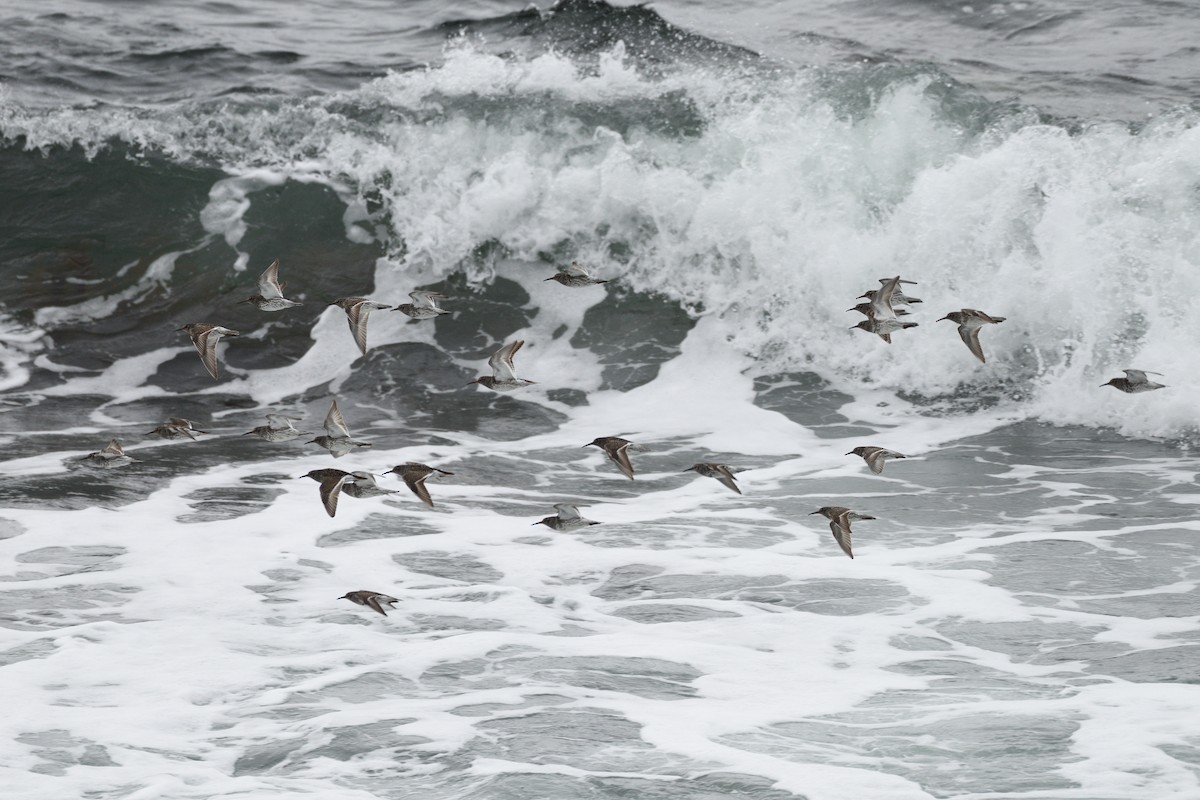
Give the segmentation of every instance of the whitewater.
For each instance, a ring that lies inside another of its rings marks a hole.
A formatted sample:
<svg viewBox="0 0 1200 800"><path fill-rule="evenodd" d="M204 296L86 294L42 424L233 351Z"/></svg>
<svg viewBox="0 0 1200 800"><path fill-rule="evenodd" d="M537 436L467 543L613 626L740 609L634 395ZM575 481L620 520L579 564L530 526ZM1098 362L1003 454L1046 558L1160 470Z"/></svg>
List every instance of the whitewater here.
<svg viewBox="0 0 1200 800"><path fill-rule="evenodd" d="M613 798L1187 800L1200 796L1197 426L1197 321L1189 297L1200 291L1200 118L1177 87L1158 81L1145 95L1181 98L1135 121L995 97L1004 70L868 49L864 42L812 35L802 60L781 44L797 15L761 3L759 39L720 2L653 9L571 1L540 9L461 3L431 23L415 10L392 24L407 56L396 64L367 2L325 32L300 35L304 14L253 46L256 11L228 5L246 27L223 35L200 8L191 28L63 1L54 13L14 12L9 22L62 61L0 89L4 302L0 306L0 661L0 783L11 798ZM411 460L455 473L430 484L432 509L387 475L385 498L343 498L329 518L306 471L328 467L379 473ZM856 296L899 273L923 301L890 345L854 329ZM416 288L443 292L450 315L427 321L376 311L361 358L334 299L358 295L398 305ZM501 396L471 385L498 346L521 338L517 373L538 383ZM1009 3L1003 37L1065 35L1087 19ZM369 449L335 460L311 443L333 398ZM221 380L210 381L180 325L199 320L243 331L221 343ZM274 258L298 308L270 315L240 304ZM965 306L1008 318L982 332L987 364L977 362L942 315ZM842 505L877 518L854 523L854 560L842 555L817 507ZM1161 372L1165 390L1130 396L1100 385L1127 367ZM603 435L635 441L633 482L586 443ZM80 469L79 459L116 437L137 462L117 470ZM242 435L279 412L313 435L271 444ZM534 524L564 501L601 524L565 533ZM611 283L572 290L545 279L574 259ZM144 435L171 415L212 433L179 443ZM736 467L743 496L686 469L700 460ZM363 588L399 598L388 617L337 598ZM848 451L862 444L904 452L876 476ZM357 63L329 61L344 41L364 43ZM77 25L105 31L94 51L73 38Z"/></svg>

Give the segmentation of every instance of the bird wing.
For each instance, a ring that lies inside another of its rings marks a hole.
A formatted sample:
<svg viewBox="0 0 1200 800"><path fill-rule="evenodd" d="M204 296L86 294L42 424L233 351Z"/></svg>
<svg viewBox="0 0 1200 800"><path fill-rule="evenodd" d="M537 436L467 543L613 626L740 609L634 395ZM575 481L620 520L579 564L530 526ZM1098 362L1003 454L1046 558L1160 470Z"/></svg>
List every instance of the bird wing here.
<svg viewBox="0 0 1200 800"><path fill-rule="evenodd" d="M365 604L371 609L376 611L382 615L387 616L384 604L399 602L396 598L391 597L378 593L371 593L365 600Z"/></svg>
<svg viewBox="0 0 1200 800"><path fill-rule="evenodd" d="M979 340L980 330L979 326L970 326L966 324L960 324L957 329L961 339L972 353L983 363L987 363Z"/></svg>
<svg viewBox="0 0 1200 800"><path fill-rule="evenodd" d="M524 340L516 340L505 345L498 350L489 358L488 363L493 372L493 376L497 381L504 382L517 380L513 363L513 358L524 344Z"/></svg>
<svg viewBox="0 0 1200 800"><path fill-rule="evenodd" d="M214 327L193 336L193 342L201 358L203 364L213 379L218 379L218 364L216 350L216 345L222 335Z"/></svg>
<svg viewBox="0 0 1200 800"><path fill-rule="evenodd" d="M279 261L277 259L263 272L258 281L258 293L266 300L283 297L282 287L279 282L278 275Z"/></svg>
<svg viewBox="0 0 1200 800"><path fill-rule="evenodd" d="M1148 374L1161 375L1160 373L1135 369L1124 369L1123 371L1129 381L1135 384L1149 383Z"/></svg>
<svg viewBox="0 0 1200 800"><path fill-rule="evenodd" d="M735 476L728 466L721 464L714 464L715 473L714 477L727 487L739 494L743 494L737 485Z"/></svg>
<svg viewBox="0 0 1200 800"><path fill-rule="evenodd" d="M606 451L611 459L626 476L632 480L634 479L634 470L629 458L628 452L631 442L627 441L614 447L607 447Z"/></svg>
<svg viewBox="0 0 1200 800"><path fill-rule="evenodd" d="M554 506L559 520L564 521L572 521L582 519L577 507L572 504L561 503Z"/></svg>
<svg viewBox="0 0 1200 800"><path fill-rule="evenodd" d="M436 301L440 299L446 299L445 295L437 292L417 290L410 293L409 295L415 306L437 310L441 310Z"/></svg>
<svg viewBox="0 0 1200 800"><path fill-rule="evenodd" d="M332 401L330 409L324 422L324 428L330 437L337 438L350 438L351 435L341 412L335 399Z"/></svg>
<svg viewBox="0 0 1200 800"><path fill-rule="evenodd" d="M294 429L292 422L296 419L279 414L266 414L269 426L273 428Z"/></svg>
<svg viewBox="0 0 1200 800"><path fill-rule="evenodd" d="M854 558L852 551L852 543L851 526L848 512L845 511L833 517L830 522L830 528L833 534L835 540L844 553L852 559Z"/></svg>
<svg viewBox="0 0 1200 800"><path fill-rule="evenodd" d="M569 265L562 268L561 272L570 276L576 277L589 278L590 274L586 268L573 261Z"/></svg>
<svg viewBox="0 0 1200 800"><path fill-rule="evenodd" d="M108 445L99 452L106 458L117 458L123 456L124 454L123 450L119 443L116 439L111 439Z"/></svg>
<svg viewBox="0 0 1200 800"><path fill-rule="evenodd" d="M878 320L895 318L895 313L892 306L892 298L900 282L900 277L896 276L883 282L881 289L876 291L871 300L871 305L874 319Z"/></svg>
<svg viewBox="0 0 1200 800"><path fill-rule="evenodd" d="M349 326L356 344L360 350L361 354L365 356L367 348L367 324L370 310L364 307L364 303L360 301L349 306L345 310L348 317Z"/></svg>
<svg viewBox="0 0 1200 800"><path fill-rule="evenodd" d="M328 475L321 480L319 489L322 502L329 516L335 517L339 498L342 486L348 474L339 470L328 470Z"/></svg>
<svg viewBox="0 0 1200 800"><path fill-rule="evenodd" d="M863 456L866 463L870 469L874 474L881 474L883 470L887 452L881 448L870 448L867 453Z"/></svg>
<svg viewBox="0 0 1200 800"><path fill-rule="evenodd" d="M434 505L425 483L431 472L431 468L422 468L422 465L411 465L405 465L401 476L408 487L423 503L432 508Z"/></svg>

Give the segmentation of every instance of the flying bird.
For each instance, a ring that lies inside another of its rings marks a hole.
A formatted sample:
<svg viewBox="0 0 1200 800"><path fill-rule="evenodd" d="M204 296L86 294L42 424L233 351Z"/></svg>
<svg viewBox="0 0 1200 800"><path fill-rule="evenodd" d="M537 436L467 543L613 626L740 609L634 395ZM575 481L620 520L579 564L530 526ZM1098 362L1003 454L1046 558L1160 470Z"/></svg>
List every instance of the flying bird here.
<svg viewBox="0 0 1200 800"><path fill-rule="evenodd" d="M204 323L189 323L177 329L188 333L205 367L215 381L218 377L218 363L216 351L216 345L223 336L237 337L239 332L221 326Z"/></svg>
<svg viewBox="0 0 1200 800"><path fill-rule="evenodd" d="M547 516L533 525L544 525L554 530L562 531L601 524L598 522L586 519L581 516L577 507L572 504L561 503L555 505L556 516Z"/></svg>
<svg viewBox="0 0 1200 800"><path fill-rule="evenodd" d="M908 457L897 452L876 446L858 446L845 455L854 455L862 457L872 472L876 474L882 474L886 459L891 458L903 459Z"/></svg>
<svg viewBox="0 0 1200 800"><path fill-rule="evenodd" d="M367 323L371 311L391 308L391 306L364 298L358 297L348 297L337 300L330 304L341 307L347 315L350 329L361 354L365 356L367 351Z"/></svg>
<svg viewBox="0 0 1200 800"><path fill-rule="evenodd" d="M423 320L451 313L438 306L436 300L448 299L446 295L431 291L413 291L409 295L413 302L396 306L394 310L400 311L417 320Z"/></svg>
<svg viewBox="0 0 1200 800"><path fill-rule="evenodd" d="M1126 393L1141 393L1167 387L1151 380L1146 375L1161 375L1161 373L1132 369L1124 369L1125 377L1112 379L1102 386L1112 386Z"/></svg>
<svg viewBox="0 0 1200 800"><path fill-rule="evenodd" d="M254 305L260 310L268 312L274 312L301 305L301 303L287 299L282 295L286 284L280 282L278 278L279 260L275 259L262 274L258 280L257 293L240 302Z"/></svg>
<svg viewBox="0 0 1200 800"><path fill-rule="evenodd" d="M628 453L630 446L634 443L619 437L612 436L597 438L582 447L595 446L599 447L618 468L622 473L632 480L634 479L634 470L630 461Z"/></svg>
<svg viewBox="0 0 1200 800"><path fill-rule="evenodd" d="M331 452L333 458L338 458L350 452L355 448L372 447L371 443L359 441L352 438L342 413L338 407L336 399L333 399L323 426L327 435L318 436L307 443L315 443Z"/></svg>
<svg viewBox="0 0 1200 800"><path fill-rule="evenodd" d="M360 590L347 593L337 599L346 599L358 605L366 607L377 612L382 615L387 616L385 608L394 610L394 604L400 601L398 599L378 592Z"/></svg>
<svg viewBox="0 0 1200 800"><path fill-rule="evenodd" d="M572 287L579 287L607 283L607 279L600 279L592 277L587 269L573 260L570 264L544 281L555 281L565 286Z"/></svg>
<svg viewBox="0 0 1200 800"><path fill-rule="evenodd" d="M851 522L857 520L872 520L877 519L872 516L860 514L844 507L834 506L830 507L822 507L809 515L821 514L830 520L830 528L837 543L845 554L853 560Z"/></svg>
<svg viewBox="0 0 1200 800"><path fill-rule="evenodd" d="M434 505L427 488L424 482L431 476L438 477L446 475L453 475L454 473L413 462L409 462L395 466L384 474L394 473L403 480L408 487L423 503L432 508Z"/></svg>
<svg viewBox="0 0 1200 800"><path fill-rule="evenodd" d="M743 494L736 483L736 479L733 471L728 465L710 462L701 462L693 465L684 471L693 471L703 476L719 480L723 485L737 493Z"/></svg>
<svg viewBox="0 0 1200 800"><path fill-rule="evenodd" d="M982 363L986 363L979 338L981 328L987 324L997 324L1006 320L1006 317L995 317L974 309L964 308L959 311L951 312L937 321L951 320L958 325L957 332L972 354L976 356Z"/></svg>
<svg viewBox="0 0 1200 800"><path fill-rule="evenodd" d="M504 345L489 358L488 363L492 370L492 376L481 376L472 381L467 385L479 384L498 392L507 392L536 382L517 377L512 359L525 343L525 340L516 340Z"/></svg>

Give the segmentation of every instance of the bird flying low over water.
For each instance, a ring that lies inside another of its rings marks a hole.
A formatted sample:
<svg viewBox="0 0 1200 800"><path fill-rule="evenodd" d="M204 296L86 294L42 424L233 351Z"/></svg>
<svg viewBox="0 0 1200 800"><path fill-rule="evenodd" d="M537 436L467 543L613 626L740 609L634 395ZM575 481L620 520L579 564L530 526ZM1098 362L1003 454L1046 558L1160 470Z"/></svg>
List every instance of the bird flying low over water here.
<svg viewBox="0 0 1200 800"><path fill-rule="evenodd" d="M1112 386L1126 393L1142 393L1167 387L1164 385L1150 380L1146 375L1161 375L1161 373L1134 369L1124 369L1125 378L1113 378L1101 386Z"/></svg>
<svg viewBox="0 0 1200 800"><path fill-rule="evenodd" d="M425 483L430 476L436 477L453 475L454 473L414 462L409 462L395 466L383 474L395 474L403 480L408 487L423 503L432 508L434 505Z"/></svg>
<svg viewBox="0 0 1200 800"><path fill-rule="evenodd" d="M356 448L371 447L371 443L359 441L352 438L344 418L338 407L336 399L333 399L323 426L327 434L317 437L307 443L316 443L320 446L330 451L334 458L339 458Z"/></svg>
<svg viewBox="0 0 1200 800"><path fill-rule="evenodd" d="M481 376L472 381L467 385L479 384L498 392L507 392L536 382L517 377L512 359L525 343L525 340L516 340L504 345L489 358L488 363L492 370L492 376Z"/></svg>
<svg viewBox="0 0 1200 800"><path fill-rule="evenodd" d="M826 517L830 522L830 528L837 543L846 555L853 559L852 544L851 522L857 520L875 520L875 517L858 513L844 507L834 506L830 507L822 507L809 515L819 514Z"/></svg>
<svg viewBox="0 0 1200 800"><path fill-rule="evenodd" d="M598 446L618 468L622 473L632 480L634 479L634 470L628 455L629 449L633 442L619 437L612 436L608 437L599 437L584 446Z"/></svg>
<svg viewBox="0 0 1200 800"><path fill-rule="evenodd" d="M561 503L554 505L557 515L545 517L533 525L544 525L554 530L562 531L601 524L598 522L586 519L581 516L577 507L572 504Z"/></svg>
<svg viewBox="0 0 1200 800"><path fill-rule="evenodd" d="M367 323L371 311L391 308L391 306L364 298L358 297L348 297L337 300L329 304L341 307L347 315L350 330L362 355L366 356L367 348Z"/></svg>
<svg viewBox="0 0 1200 800"><path fill-rule="evenodd" d="M1005 321L1006 317L995 317L974 309L964 308L958 311L951 312L937 321L949 320L957 323L960 337L971 353L977 357L982 363L986 362L979 339L980 329L987 324L997 324Z"/></svg>
<svg viewBox="0 0 1200 800"><path fill-rule="evenodd" d="M565 286L572 287L579 287L607 283L609 280L592 277L587 269L574 260L570 264L544 281L555 281Z"/></svg>
<svg viewBox="0 0 1200 800"><path fill-rule="evenodd" d="M385 605L388 609L394 610L394 605L399 599L381 593L365 590L360 590L347 593L337 599L346 599L358 605L366 607L386 617Z"/></svg>
<svg viewBox="0 0 1200 800"><path fill-rule="evenodd" d="M274 312L301 305L301 303L287 299L283 295L283 290L286 285L278 280L279 259L271 263L258 280L257 293L239 303L254 304L261 311Z"/></svg>
<svg viewBox="0 0 1200 800"><path fill-rule="evenodd" d="M188 333L206 369L214 380L218 379L218 362L216 350L216 345L223 336L237 337L239 332L221 326L205 323L189 323L177 329Z"/></svg>
<svg viewBox="0 0 1200 800"><path fill-rule="evenodd" d="M703 476L719 480L723 485L737 493L743 494L736 483L736 479L733 470L727 465L711 462L701 462L693 465L683 472L693 471Z"/></svg>
<svg viewBox="0 0 1200 800"><path fill-rule="evenodd" d="M297 419L278 414L267 414L268 425L259 426L242 435L254 436L265 441L275 442L292 440L305 433L296 429L292 424Z"/></svg>
<svg viewBox="0 0 1200 800"><path fill-rule="evenodd" d="M881 289L867 292L862 296L869 297L869 303L865 312L868 317L851 328L877 334L887 343L891 344L891 334L897 331L918 326L917 323L900 321L893 305L901 280L900 275L893 278L882 280ZM859 310L857 305L854 310Z"/></svg>
<svg viewBox="0 0 1200 800"><path fill-rule="evenodd" d="M446 295L437 292L417 290L410 293L409 295L413 302L396 306L394 310L400 311L416 320L423 320L451 313L437 305L437 300L448 299Z"/></svg>
<svg viewBox="0 0 1200 800"><path fill-rule="evenodd" d="M169 440L188 439L195 440L194 433L207 434L208 432L195 428L189 420L172 416L168 421L156 427L145 435L152 435Z"/></svg>
<svg viewBox="0 0 1200 800"><path fill-rule="evenodd" d="M99 451L91 453L79 459L79 463L89 466L103 469L107 469L125 466L137 460L125 454L117 439L111 439L108 445Z"/></svg>
<svg viewBox="0 0 1200 800"><path fill-rule="evenodd" d="M876 474L882 473L886 459L891 458L903 459L908 457L897 452L874 446L858 446L845 455L854 455L862 457L872 472Z"/></svg>

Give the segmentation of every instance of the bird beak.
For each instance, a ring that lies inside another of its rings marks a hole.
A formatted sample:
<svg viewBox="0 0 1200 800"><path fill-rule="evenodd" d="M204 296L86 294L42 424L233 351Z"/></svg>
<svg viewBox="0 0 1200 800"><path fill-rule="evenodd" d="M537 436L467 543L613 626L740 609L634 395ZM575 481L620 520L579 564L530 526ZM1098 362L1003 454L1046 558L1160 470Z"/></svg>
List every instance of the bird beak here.
<svg viewBox="0 0 1200 800"><path fill-rule="evenodd" d="M819 511L815 511L813 512L812 512L808 515L816 515L822 513Z"/></svg>
<svg viewBox="0 0 1200 800"><path fill-rule="evenodd" d="M951 319L947 316L934 321L941 321L948 320Z"/></svg>
<svg viewBox="0 0 1200 800"><path fill-rule="evenodd" d="M550 278L544 279L544 282L554 280L554 278L552 277ZM539 523L534 523L537 524L541 524Z"/></svg>
<svg viewBox="0 0 1200 800"><path fill-rule="evenodd" d="M845 455L850 455L854 454L852 450L851 452L846 453Z"/></svg>
<svg viewBox="0 0 1200 800"><path fill-rule="evenodd" d="M182 326L174 330L179 331L184 331L186 327L182 327Z"/></svg>

